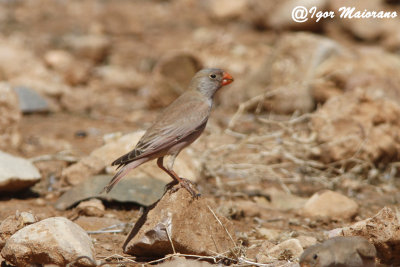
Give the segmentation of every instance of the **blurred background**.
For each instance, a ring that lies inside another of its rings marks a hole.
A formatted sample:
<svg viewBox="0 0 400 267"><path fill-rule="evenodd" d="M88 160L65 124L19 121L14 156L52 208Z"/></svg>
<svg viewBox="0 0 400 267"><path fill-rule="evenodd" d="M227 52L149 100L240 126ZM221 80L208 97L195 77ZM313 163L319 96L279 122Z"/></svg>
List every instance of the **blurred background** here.
<svg viewBox="0 0 400 267"><path fill-rule="evenodd" d="M185 90L192 76L203 67L223 68L235 78L235 82L218 92L210 121L203 136L180 155L175 165L177 172L197 183L204 196L212 199L220 207L219 211L234 222L238 235L248 247L264 239L276 244L293 236L306 235L321 241L323 230L339 227L372 216L385 206L397 207L399 199L400 135L400 8L400 0L297 0L275 1L251 0L116 0L112 1L100 0L0 0L0 172L6 173L0 179L1 220L18 210L31 210L40 219L58 215L70 218L78 214L97 217L109 216L124 222L135 222L140 206L146 206L157 200L169 178L157 169L155 162L129 174L134 181L139 175L148 186L148 176L157 180L153 188L158 188L150 200L145 198L146 190L120 200L122 186L112 196L100 198L104 201L95 215L76 207L81 200L96 196L106 181L90 180L101 175L112 176L114 169L109 165L114 159L133 148L143 132L163 109ZM356 210L337 212L343 216L323 215L324 220L317 220L302 208L314 193L327 189L335 191L356 203ZM339 7L355 7L355 11L397 12L395 18L340 18ZM334 11L335 17L321 18L318 23L309 13L304 23L295 22L292 17L293 9L298 6L323 12ZM106 234L95 245L98 254L106 255L119 250L122 235L112 242ZM62 199L63 194L89 181L95 187L91 192ZM30 167L22 173L7 175L9 165L21 170L23 165L19 160L25 160ZM82 219L81 226L86 227L91 224ZM274 234L259 229L275 229ZM102 245L111 242L107 248Z"/></svg>

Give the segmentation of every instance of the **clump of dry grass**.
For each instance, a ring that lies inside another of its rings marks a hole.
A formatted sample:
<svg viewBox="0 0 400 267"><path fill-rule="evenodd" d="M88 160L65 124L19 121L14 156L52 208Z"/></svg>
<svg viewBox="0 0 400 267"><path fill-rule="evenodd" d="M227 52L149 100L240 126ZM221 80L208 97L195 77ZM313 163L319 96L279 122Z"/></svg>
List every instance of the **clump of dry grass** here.
<svg viewBox="0 0 400 267"><path fill-rule="evenodd" d="M284 118L260 113L260 103L272 95L264 94L253 98L241 104L231 120L225 134L233 136L238 140L234 143L225 144L209 149L202 156L203 174L208 177L216 177L217 185L223 186L220 181L224 178L224 185L234 186L250 182L255 183L265 181L277 182L286 192L290 193L288 184L307 182L320 185L326 188L334 188L342 182L344 178L356 178L370 182L369 178L373 176L377 177L376 172L393 178L393 168L397 168L395 163L391 164L386 171L377 170L373 163L358 158L356 152L352 157L331 163L324 163L318 160L321 153L320 144L317 140L317 133L311 130L309 123L315 113L309 113L298 116L294 114L293 116ZM248 133L241 131L241 125L244 117L249 115L249 110L254 116L253 122L255 130Z"/></svg>

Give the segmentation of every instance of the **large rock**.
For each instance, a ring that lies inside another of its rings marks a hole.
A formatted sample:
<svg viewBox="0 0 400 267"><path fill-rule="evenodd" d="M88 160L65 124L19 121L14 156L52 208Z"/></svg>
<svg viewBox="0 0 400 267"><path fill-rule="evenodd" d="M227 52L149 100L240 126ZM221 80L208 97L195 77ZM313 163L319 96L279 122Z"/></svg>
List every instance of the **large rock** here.
<svg viewBox="0 0 400 267"><path fill-rule="evenodd" d="M357 214L358 210L358 204L353 200L339 193L328 190L316 193L305 203L305 204L302 210L302 214L307 217L311 217L333 219L349 219L353 217Z"/></svg>
<svg viewBox="0 0 400 267"><path fill-rule="evenodd" d="M16 147L20 142L19 123L21 119L21 112L19 108L18 97L9 84L5 83L0 83L0 139L0 149L3 149L7 147Z"/></svg>
<svg viewBox="0 0 400 267"><path fill-rule="evenodd" d="M359 91L354 91L332 98L322 107L316 112L312 119L312 128L317 134L317 140L320 144L321 153L319 158L324 162L333 162L354 157L360 159L383 164L400 159L400 141L398 137L400 130L400 104L385 97L375 96Z"/></svg>
<svg viewBox="0 0 400 267"><path fill-rule="evenodd" d="M95 150L88 156L84 158L77 163L70 166L62 171L62 176L70 185L76 185L93 175L100 173L116 159L126 153L133 149L136 144L144 133L142 130L134 133L127 134L116 140L111 141L103 146ZM174 165L174 170L181 176L194 181L196 180L195 163L189 156L187 150L183 150L177 158ZM158 167L155 161L146 163L132 171L126 176L139 177L148 177L150 173L152 177L169 182L171 179L167 174Z"/></svg>
<svg viewBox="0 0 400 267"><path fill-rule="evenodd" d="M114 187L112 191L107 194L100 194L104 187L108 184L112 177L109 175L100 175L91 177L66 192L59 198L55 204L55 208L61 210L67 209L82 201L93 198L99 198L107 201L128 202L133 202L144 206L148 206L159 200L163 193L165 186L168 183L149 177L128 177L120 181L118 185Z"/></svg>
<svg viewBox="0 0 400 267"><path fill-rule="evenodd" d="M214 213L210 207L211 205L205 198L193 199L189 193L184 188L180 188L174 193L167 192L160 201L156 203L147 211L143 215L138 221L132 231L128 236L123 247L125 253L136 256L163 256L174 252L186 254L205 255L209 256L228 251L235 246L235 238L232 224L226 218Z"/></svg>
<svg viewBox="0 0 400 267"><path fill-rule="evenodd" d="M94 256L94 248L91 239L83 229L74 223L67 219L62 217L53 217L25 227L18 231L8 239L5 246L0 254L8 261L17 266L25 266L50 264L54 264L60 266L64 266L74 261L74 265L81 266L91 266L95 265ZM85 258L78 260L80 256L85 256L92 260Z"/></svg>
<svg viewBox="0 0 400 267"><path fill-rule="evenodd" d="M364 237L374 244L377 250L377 256L382 263L396 266L400 265L400 223L398 213L389 208L385 207L374 216L365 220L356 223L350 226L338 229L332 230L329 234L330 237L337 236L360 236Z"/></svg>
<svg viewBox="0 0 400 267"><path fill-rule="evenodd" d="M9 154L0 151L0 192L2 191L13 192L28 188L36 183L40 180L41 176L38 170L32 163L25 159L13 156Z"/></svg>

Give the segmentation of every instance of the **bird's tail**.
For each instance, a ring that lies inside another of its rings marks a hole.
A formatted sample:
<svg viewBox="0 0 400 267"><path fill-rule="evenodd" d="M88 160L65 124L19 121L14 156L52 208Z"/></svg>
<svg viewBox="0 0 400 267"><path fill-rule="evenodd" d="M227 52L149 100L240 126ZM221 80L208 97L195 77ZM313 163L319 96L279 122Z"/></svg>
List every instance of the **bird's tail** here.
<svg viewBox="0 0 400 267"><path fill-rule="evenodd" d="M128 174L129 171L137 167L146 161L147 161L147 158L144 158L137 160L130 163L120 169L114 176L108 184L104 188L100 193L100 194L105 192L108 193L112 190L112 189L124 176Z"/></svg>

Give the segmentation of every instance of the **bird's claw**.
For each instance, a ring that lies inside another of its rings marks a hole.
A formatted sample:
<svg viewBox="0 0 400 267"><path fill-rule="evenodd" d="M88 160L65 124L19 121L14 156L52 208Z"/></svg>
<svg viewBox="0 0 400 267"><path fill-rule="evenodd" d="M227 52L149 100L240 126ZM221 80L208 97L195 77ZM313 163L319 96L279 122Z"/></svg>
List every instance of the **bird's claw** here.
<svg viewBox="0 0 400 267"><path fill-rule="evenodd" d="M193 187L196 188L196 187L195 183L185 178L180 177L180 179L181 181L174 180L166 185L165 188L165 192L169 191L170 193L174 193L181 188L185 188L191 195L193 199L198 199L201 195L201 194L196 192L193 188ZM178 184L180 185L180 187L173 187Z"/></svg>
<svg viewBox="0 0 400 267"><path fill-rule="evenodd" d="M193 199L198 199L201 195L202 194L195 192L197 191L196 184L193 182L185 178L180 177L182 182L180 183L181 187L185 188L191 195Z"/></svg>

